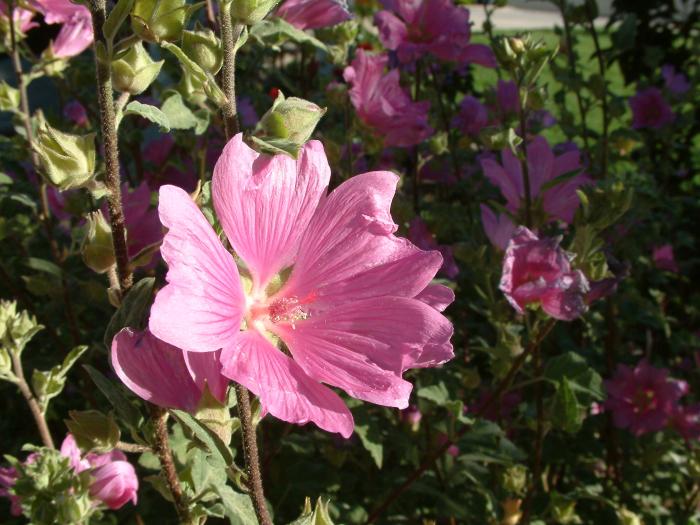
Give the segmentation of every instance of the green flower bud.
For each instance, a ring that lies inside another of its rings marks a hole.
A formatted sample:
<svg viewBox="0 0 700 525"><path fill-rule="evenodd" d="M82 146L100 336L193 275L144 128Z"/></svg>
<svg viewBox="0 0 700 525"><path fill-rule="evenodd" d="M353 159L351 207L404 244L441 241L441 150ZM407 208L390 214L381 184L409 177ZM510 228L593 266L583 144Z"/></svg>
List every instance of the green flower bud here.
<svg viewBox="0 0 700 525"><path fill-rule="evenodd" d="M95 170L95 134L79 135L64 133L54 129L44 121L38 131L35 147L44 175L51 184L61 191L85 186L92 181Z"/></svg>
<svg viewBox="0 0 700 525"><path fill-rule="evenodd" d="M204 83L197 79L193 73L183 68L182 71L182 75L176 89L181 94L184 99L193 104L199 106L203 105L207 99L207 95L204 89Z"/></svg>
<svg viewBox="0 0 700 525"><path fill-rule="evenodd" d="M516 465L506 469L503 473L502 480L503 488L508 491L514 494L520 494L526 486L527 478L527 469L521 465Z"/></svg>
<svg viewBox="0 0 700 525"><path fill-rule="evenodd" d="M20 101L20 97L19 90L12 87L4 81L0 81L0 111L13 111L18 108Z"/></svg>
<svg viewBox="0 0 700 525"><path fill-rule="evenodd" d="M432 136L429 140L429 147L431 152L435 155L441 155L449 152L449 142L447 133L441 132Z"/></svg>
<svg viewBox="0 0 700 525"><path fill-rule="evenodd" d="M79 495L66 491L56 495L55 501L56 507L56 523L85 523L90 514L92 513L94 505L89 496L89 494L85 493Z"/></svg>
<svg viewBox="0 0 700 525"><path fill-rule="evenodd" d="M617 516L621 525L644 525L640 517L634 513L625 508L620 508L622 509L617 510Z"/></svg>
<svg viewBox="0 0 700 525"><path fill-rule="evenodd" d="M113 449L119 440L120 436L120 432L119 428L111 415L106 415L94 410L86 411L69 411L70 420L65 420L66 425L75 438L79 448L86 450L91 450L99 452L107 452Z"/></svg>
<svg viewBox="0 0 700 525"><path fill-rule="evenodd" d="M214 75L221 69L223 62L223 51L220 39L216 37L213 31L209 29L202 30L198 30L192 31L184 31L182 39L182 50L186 55L206 71Z"/></svg>
<svg viewBox="0 0 700 525"><path fill-rule="evenodd" d="M154 81L160 72L164 61L153 61L141 42L133 46L120 58L112 62L112 75L114 88L118 91L127 92L134 95L139 94L146 90L150 84Z"/></svg>
<svg viewBox="0 0 700 525"><path fill-rule="evenodd" d="M258 130L263 132L264 136L276 139L283 139L300 146L308 141L321 118L325 114L326 109L306 100L294 97L287 98L280 92L272 107L263 115L258 126Z"/></svg>
<svg viewBox="0 0 700 525"><path fill-rule="evenodd" d="M97 273L104 273L115 264L115 257L111 229L101 211L90 213L87 218L87 230L81 246L81 253L83 260L88 267Z"/></svg>
<svg viewBox="0 0 700 525"><path fill-rule="evenodd" d="M131 15L132 30L145 41L156 43L163 41L175 41L179 39L184 27L186 15L186 0L136 0Z"/></svg>
<svg viewBox="0 0 700 525"><path fill-rule="evenodd" d="M562 525L576 523L580 523L580 520L576 513L576 501L562 495L555 491L550 494L550 510L555 523L562 524Z"/></svg>
<svg viewBox="0 0 700 525"><path fill-rule="evenodd" d="M241 23L247 25L252 25L260 21L277 6L280 0L232 0L231 5L231 15L234 22Z"/></svg>
<svg viewBox="0 0 700 525"><path fill-rule="evenodd" d="M32 316L25 310L18 312L16 301L0 301L0 346L12 352L21 352L32 337L43 327L37 323L36 317Z"/></svg>

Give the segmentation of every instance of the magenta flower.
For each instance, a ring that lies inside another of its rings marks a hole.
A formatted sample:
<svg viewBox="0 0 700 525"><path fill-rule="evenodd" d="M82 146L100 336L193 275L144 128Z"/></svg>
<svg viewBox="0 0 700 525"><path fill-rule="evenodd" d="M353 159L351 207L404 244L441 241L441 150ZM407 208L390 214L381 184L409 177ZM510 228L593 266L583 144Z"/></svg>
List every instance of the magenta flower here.
<svg viewBox="0 0 700 525"><path fill-rule="evenodd" d="M380 0L386 10L381 11L375 15L375 23L379 30L379 36L384 47L397 53L400 63L412 62L429 53L442 60L463 63L474 63L489 67L496 67L495 57L489 46L470 43L471 32L468 10L454 5L451 0Z"/></svg>
<svg viewBox="0 0 700 525"><path fill-rule="evenodd" d="M43 14L47 24L62 24L61 30L51 45L54 56L60 58L68 58L79 54L92 44L93 38L92 18L89 11L85 6L73 3L69 0L36 0L39 9Z"/></svg>
<svg viewBox="0 0 700 525"><path fill-rule="evenodd" d="M17 470L13 467L0 467L0 497L9 498L11 507L10 512L12 516L19 516L22 514L21 499L17 496L11 493L10 490L14 485L18 477Z"/></svg>
<svg viewBox="0 0 700 525"><path fill-rule="evenodd" d="M526 306L539 304L546 313L556 319L570 321L582 315L587 309L585 298L589 288L588 280L580 270L572 270L570 262L572 256L559 247L559 239L549 238L540 239L528 229L521 226L516 231L506 249L501 280L499 287L516 311L522 314Z"/></svg>
<svg viewBox="0 0 700 525"><path fill-rule="evenodd" d="M118 378L135 394L145 400L162 407L178 409L194 413L198 407L206 385L213 396L221 402L225 402L228 383L227 379L221 375L220 352L185 352L158 339L148 331L136 332L129 328L124 328L113 338L111 350L112 363Z"/></svg>
<svg viewBox="0 0 700 525"><path fill-rule="evenodd" d="M80 102L76 100L72 100L65 105L63 112L64 117L72 121L76 125L82 127L86 127L88 124L88 119L87 112L85 108Z"/></svg>
<svg viewBox="0 0 700 525"><path fill-rule="evenodd" d="M352 17L347 7L347 2L343 0L286 0L278 9L276 14L294 26L301 30L312 29L317 29L338 24L347 21Z"/></svg>
<svg viewBox="0 0 700 525"><path fill-rule="evenodd" d="M514 81L498 80L495 90L496 111L501 115L501 120L505 120L520 113L520 104L519 91L517 85Z"/></svg>
<svg viewBox="0 0 700 525"><path fill-rule="evenodd" d="M679 268L677 262L676 262L672 245L667 243L659 246L654 247L652 257L654 265L659 269L668 271L674 273L679 273Z"/></svg>
<svg viewBox="0 0 700 525"><path fill-rule="evenodd" d="M671 417L671 424L676 431L687 441L700 439L700 404L689 406L676 406Z"/></svg>
<svg viewBox="0 0 700 525"><path fill-rule="evenodd" d="M31 29L38 26L37 22L33 22L34 12L16 6L13 11L13 21L15 25L15 29L24 34ZM8 15L9 9L6 1L0 1L0 19L8 20Z"/></svg>
<svg viewBox="0 0 700 525"><path fill-rule="evenodd" d="M120 508L130 501L135 505L137 504L138 478L133 466L127 460L126 456L120 450L114 450L109 453L100 455L88 454L88 458L90 462L92 480L89 491L91 497L102 502L109 508L115 510Z"/></svg>
<svg viewBox="0 0 700 525"><path fill-rule="evenodd" d="M455 279L459 273L459 269L454 258L451 246L438 244L433 233L429 230L427 225L420 217L416 216L410 221L408 235L410 240L421 249L426 250L437 250L443 255L443 263L440 270L444 275L450 279Z"/></svg>
<svg viewBox="0 0 700 525"><path fill-rule="evenodd" d="M677 401L687 393L687 384L669 379L667 369L659 369L652 366L644 359L633 368L623 365L618 366L613 377L605 382L608 397L604 403L605 409L611 411L615 425L620 428L626 428L635 435L639 436L646 433L658 431L665 427L674 413Z"/></svg>
<svg viewBox="0 0 700 525"><path fill-rule="evenodd" d="M427 139L433 132L428 122L428 113L431 103L427 101L413 102L408 92L401 87L399 81L399 71L395 69L385 75L384 70L388 62L387 55L372 55L358 49L357 55L350 66L346 67L344 74L345 80L352 85L349 94L360 120L384 138L385 145L404 147L416 145Z"/></svg>
<svg viewBox="0 0 700 525"><path fill-rule="evenodd" d="M422 418L422 414L419 408L414 405L412 405L407 408L401 411L401 419L415 430L417 429L420 422Z"/></svg>
<svg viewBox="0 0 700 525"><path fill-rule="evenodd" d="M633 115L632 127L635 129L641 129L645 128L658 129L670 124L675 120L675 115L659 89L655 87L649 87L639 91L635 95L629 98L629 102Z"/></svg>
<svg viewBox="0 0 700 525"><path fill-rule="evenodd" d="M671 93L675 95L682 95L691 89L691 85L687 77L683 73L677 72L673 65L668 64L661 67L661 71L664 81L665 88Z"/></svg>
<svg viewBox="0 0 700 525"><path fill-rule="evenodd" d="M442 364L453 356L451 344L452 324L436 309L444 304L448 293L427 286L443 262L439 252L426 252L393 235L397 228L389 212L398 177L388 172L372 172L352 177L326 196L331 171L321 144L314 140L305 145L296 161L285 155L264 156L250 149L238 134L226 146L215 167L212 188L214 208L236 258L227 251L203 215L185 192L171 185L160 188L159 218L168 229L161 251L169 267L166 286L159 292L151 309L150 330L158 338L187 352L213 352L221 349L222 373L257 394L265 411L282 420L302 424L312 421L322 429L349 437L354 429L352 415L339 396L321 382L340 388L355 398L387 406L407 408L411 384L400 377L405 369ZM286 351L278 349L283 341Z"/></svg>
<svg viewBox="0 0 700 525"><path fill-rule="evenodd" d="M457 116L453 117L452 125L460 130L461 133L472 136L478 136L482 129L488 125L489 120L488 111L485 105L481 103L478 99L470 95L463 98L460 104L460 110Z"/></svg>
<svg viewBox="0 0 700 525"><path fill-rule="evenodd" d="M505 250L516 229L516 226L508 215L504 213L496 213L488 206L482 204L480 207L483 228L488 238L493 245L501 250Z"/></svg>
<svg viewBox="0 0 700 525"><path fill-rule="evenodd" d="M584 173L580 173L542 192L543 184L563 175L582 170L579 150L570 151L558 156L555 155L544 137L536 136L526 148L531 196L534 200L539 199L544 210L551 219L559 219L568 224L572 222L576 210L580 202L576 190L582 186L591 182L590 178ZM521 209L525 196L524 184L520 162L509 148L505 148L501 154L502 165L489 158L481 160L481 165L486 177L500 189L507 202L507 209L515 214Z"/></svg>

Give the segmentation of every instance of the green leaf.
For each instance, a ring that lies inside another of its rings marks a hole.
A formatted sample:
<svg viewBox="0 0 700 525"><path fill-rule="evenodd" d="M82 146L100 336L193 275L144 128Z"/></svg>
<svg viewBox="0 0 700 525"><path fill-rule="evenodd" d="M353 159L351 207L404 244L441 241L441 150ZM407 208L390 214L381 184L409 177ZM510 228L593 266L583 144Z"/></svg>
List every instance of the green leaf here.
<svg viewBox="0 0 700 525"><path fill-rule="evenodd" d="M161 107L161 111L167 116L171 129L190 129L194 128L198 125L199 120L195 115L184 103L180 94L176 93L167 98Z"/></svg>
<svg viewBox="0 0 700 525"><path fill-rule="evenodd" d="M43 412L45 412L50 400L60 394L65 384L66 378L68 373L75 363L87 350L89 346L84 345L76 347L70 351L61 364L54 366L51 370L47 371L33 370L32 383L33 389Z"/></svg>
<svg viewBox="0 0 700 525"><path fill-rule="evenodd" d="M304 508L301 516L289 524L287 525L334 525L328 511L328 501L324 502L321 498L318 498L315 507L312 511L310 498L306 498Z"/></svg>
<svg viewBox="0 0 700 525"><path fill-rule="evenodd" d="M150 309L155 279L151 277L140 280L132 287L124 298L120 306L111 318L104 335L103 341L108 351L111 347L112 341L115 335L124 327L128 327L138 330L145 328L147 316Z"/></svg>
<svg viewBox="0 0 700 525"><path fill-rule="evenodd" d="M133 0L119 0L111 11L107 19L103 25L103 34L106 39L111 45L121 26L129 14L135 1Z"/></svg>
<svg viewBox="0 0 700 525"><path fill-rule="evenodd" d="M227 485L218 485L217 490L224 508L224 515L228 518L231 525L257 525L258 523L256 515L249 496L237 492Z"/></svg>
<svg viewBox="0 0 700 525"><path fill-rule="evenodd" d="M439 384L423 387L417 390L417 396L421 398L429 400L440 406L444 406L449 400L449 393L443 381L438 383Z"/></svg>
<svg viewBox="0 0 700 525"><path fill-rule="evenodd" d="M378 468L381 469L383 462L383 443L380 442L381 437L377 431L368 424L356 424L355 430L363 446L370 454Z"/></svg>
<svg viewBox="0 0 700 525"><path fill-rule="evenodd" d="M84 365L84 367L97 387L105 396L110 402L119 416L123 421L134 429L139 428L143 420L143 418L139 410L131 404L131 403L120 389L97 370L88 365Z"/></svg>
<svg viewBox="0 0 700 525"><path fill-rule="evenodd" d="M178 410L171 410L171 412L182 425L191 431L194 436L204 445L215 458L228 467L233 463L233 455L230 449L216 434L195 418L186 412Z"/></svg>
<svg viewBox="0 0 700 525"><path fill-rule="evenodd" d="M27 259L26 265L30 268L39 271L44 272L57 277L62 278L62 271L60 267L54 263L47 260L31 257Z"/></svg>
<svg viewBox="0 0 700 525"><path fill-rule="evenodd" d="M324 52L328 50L325 44L304 31L300 30L279 17L275 17L271 19L265 19L255 24L250 30L249 36L257 40L260 44L271 47L277 51L280 44L290 40L299 44L309 44Z"/></svg>
<svg viewBox="0 0 700 525"><path fill-rule="evenodd" d="M162 132L166 132L170 131L170 123L166 114L158 108L154 106L141 103L137 101L131 101L126 107L124 113L125 116L131 114L140 116L152 122L152 123L157 124Z"/></svg>
<svg viewBox="0 0 700 525"><path fill-rule="evenodd" d="M544 377L549 380L555 383L561 383L565 378L571 389L576 392L579 400L584 404L588 404L594 401L603 399L604 395L602 378L593 368L589 366L584 358L573 352L568 352L550 359L547 364L544 371Z"/></svg>
<svg viewBox="0 0 700 525"><path fill-rule="evenodd" d="M176 56L182 66L189 74L193 75L194 79L203 84L203 88L208 97L216 104L220 107L224 105L227 101L226 97L222 90L217 85L215 78L187 56L179 47L174 44L167 42L161 42L160 45Z"/></svg>
<svg viewBox="0 0 700 525"><path fill-rule="evenodd" d="M257 150L263 153L269 154L271 155L284 154L296 159L300 149L300 145L290 140L271 138L260 138L255 136L251 136L250 139Z"/></svg>
<svg viewBox="0 0 700 525"><path fill-rule="evenodd" d="M551 418L553 426L561 429L568 433L576 433L580 428L583 421L583 407L580 407L576 396L569 381L564 377L559 384L556 392L552 401L552 411Z"/></svg>

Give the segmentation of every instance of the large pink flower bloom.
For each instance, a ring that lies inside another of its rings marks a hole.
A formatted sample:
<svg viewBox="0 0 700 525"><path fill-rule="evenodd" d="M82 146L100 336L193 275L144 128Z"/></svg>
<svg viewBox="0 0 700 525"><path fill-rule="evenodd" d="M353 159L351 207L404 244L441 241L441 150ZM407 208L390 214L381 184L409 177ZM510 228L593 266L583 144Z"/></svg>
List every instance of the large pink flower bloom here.
<svg viewBox="0 0 700 525"><path fill-rule="evenodd" d="M452 0L381 0L386 10L376 13L375 22L379 29L379 35L383 45L390 50L396 51L399 59L402 63L411 62L429 53L443 60L464 63L475 63L489 67L496 67L495 57L489 46L470 43L470 31L469 10L453 5Z"/></svg>
<svg viewBox="0 0 700 525"><path fill-rule="evenodd" d="M344 70L344 79L352 85L349 94L360 120L383 136L385 145L405 147L416 145L424 141L433 133L428 121L428 113L431 103L427 101L413 102L409 94L399 84L400 73L396 68L385 75L384 70L388 62L387 55L373 55L359 50L351 65Z"/></svg>
<svg viewBox="0 0 700 525"><path fill-rule="evenodd" d="M52 44L53 56L60 58L68 58L79 54L92 44L93 38L92 18L89 11L85 6L73 3L69 0L36 0L39 8L43 14L47 24L62 24L62 28Z"/></svg>
<svg viewBox="0 0 700 525"><path fill-rule="evenodd" d="M185 352L162 341L152 335L148 330L136 332L129 328L123 328L113 339L111 350L112 363L118 377L130 390L143 399L159 406L184 410L192 413L197 409L206 385L214 397L221 402L225 402L228 380L221 375L220 352Z"/></svg>
<svg viewBox="0 0 700 525"><path fill-rule="evenodd" d="M555 156L545 137L537 136L527 146L527 155L530 190L533 200L540 198L544 211L552 218L559 219L570 224L580 201L575 191L580 187L591 182L586 174L580 173L542 192L543 184L557 177L582 169L579 150L569 151L559 156ZM482 159L481 165L486 177L500 189L507 202L507 209L514 213L519 211L524 201L525 195L524 184L520 162L508 147L501 152L502 165L492 159Z"/></svg>
<svg viewBox="0 0 700 525"><path fill-rule="evenodd" d="M353 430L353 417L339 396L321 382L341 388L353 397L382 405L407 408L411 384L400 377L405 369L440 364L452 358L452 324L439 313L454 297L447 287L428 285L443 262L439 252L425 252L393 234L397 228L390 216L390 206L398 178L389 172L371 172L353 177L326 196L331 171L321 144L314 140L305 145L296 161L285 155L264 156L250 149L238 134L226 146L214 170L212 192L215 211L236 257L229 253L188 194L172 185L160 188L160 219L168 229L161 251L169 266L168 285L159 292L151 309L150 330L157 337L188 352L212 352L221 349L222 373L257 394L265 411L282 420L302 424L311 421L323 429L349 436Z"/></svg>
<svg viewBox="0 0 700 525"><path fill-rule="evenodd" d="M650 128L653 129L660 129L672 123L675 119L675 115L667 101L664 98L660 90L655 87L649 87L639 91L635 95L629 98L629 102L633 115L632 127L636 129Z"/></svg>
<svg viewBox="0 0 700 525"><path fill-rule="evenodd" d="M526 306L530 304L539 304L545 312L555 319L570 321L582 315L587 309L585 298L589 285L585 275L579 270L572 270L570 262L571 256L559 247L559 239L548 238L540 239L528 229L520 226L509 243L505 253L502 276L499 287L516 311L523 313Z"/></svg>
<svg viewBox="0 0 700 525"><path fill-rule="evenodd" d="M317 29L338 24L347 21L352 17L347 7L347 2L343 0L286 0L279 8L275 14L301 30L312 29Z"/></svg>
<svg viewBox="0 0 700 525"><path fill-rule="evenodd" d="M658 431L664 428L675 411L678 400L687 393L687 384L681 381L671 380L668 376L668 370L653 367L645 360L641 360L634 369L624 365L618 366L613 377L605 382L608 397L604 405L606 409L611 411L615 425L621 428L626 428L637 436L650 432Z"/></svg>

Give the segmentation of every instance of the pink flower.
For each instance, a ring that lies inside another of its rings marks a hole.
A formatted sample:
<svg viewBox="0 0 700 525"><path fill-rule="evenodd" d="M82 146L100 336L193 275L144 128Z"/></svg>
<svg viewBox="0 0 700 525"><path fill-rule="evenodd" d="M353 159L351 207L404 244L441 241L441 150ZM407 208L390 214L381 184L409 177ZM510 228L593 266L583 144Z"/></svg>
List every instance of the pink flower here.
<svg viewBox="0 0 700 525"><path fill-rule="evenodd" d="M82 454L73 435L69 433L67 434L62 443L60 449L61 454L69 459L71 467L77 474L90 468L90 462L86 459L82 459Z"/></svg>
<svg viewBox="0 0 700 525"><path fill-rule="evenodd" d="M682 95L691 89L691 85L684 73L676 72L674 65L667 64L661 67L661 72L664 79L665 87L667 90L675 95Z"/></svg>
<svg viewBox="0 0 700 525"><path fill-rule="evenodd" d="M344 79L352 85L349 94L360 120L373 129L378 134L383 136L385 145L404 147L416 145L427 139L433 132L428 122L428 113L431 103L427 101L413 102L407 91L399 85L399 71L395 69L384 76L383 72L388 60L387 55L372 55L358 49L357 55L350 66L344 70Z"/></svg>
<svg viewBox="0 0 700 525"><path fill-rule="evenodd" d="M666 425L673 414L678 400L687 392L687 383L668 379L668 370L655 368L644 359L633 368L623 365L618 366L613 377L605 382L608 397L604 404L606 410L612 411L614 424L620 428L626 428L636 436L661 430Z"/></svg>
<svg viewBox="0 0 700 525"><path fill-rule="evenodd" d="M17 496L11 493L10 490L14 485L18 477L17 470L13 467L0 467L0 497L9 498L11 507L10 512L12 516L19 516L22 514L21 499Z"/></svg>
<svg viewBox="0 0 700 525"><path fill-rule="evenodd" d="M63 112L64 116L72 121L76 125L81 127L85 127L88 125L88 121L87 112L84 106L80 102L76 100L72 100L65 105Z"/></svg>
<svg viewBox="0 0 700 525"><path fill-rule="evenodd" d="M531 304L539 304L546 313L556 319L570 321L582 315L587 309L585 295L590 286L584 274L578 270L572 270L570 262L572 256L560 248L558 239L548 238L540 239L528 229L522 226L517 229L506 250L503 267L503 271L499 287L515 310L522 315L525 307Z"/></svg>
<svg viewBox="0 0 700 525"><path fill-rule="evenodd" d="M655 87L650 87L637 92L634 96L630 97L629 102L633 115L632 127L636 129L650 128L653 129L659 129L671 123L675 120L675 115L659 89Z"/></svg>
<svg viewBox="0 0 700 525"><path fill-rule="evenodd" d="M419 408L414 405L412 405L407 408L401 411L401 419L416 430L422 418L422 414Z"/></svg>
<svg viewBox="0 0 700 525"><path fill-rule="evenodd" d="M137 502L138 478L133 466L127 461L126 456L120 451L114 450L108 454L96 455L87 455L90 459L92 480L89 491L91 497L100 501L113 510L118 509L130 501L134 506Z"/></svg>
<svg viewBox="0 0 700 525"><path fill-rule="evenodd" d="M486 205L480 205L482 222L485 233L493 245L501 250L505 250L516 229L516 226L508 215L501 213L497 214Z"/></svg>
<svg viewBox="0 0 700 525"><path fill-rule="evenodd" d="M489 67L496 67L495 57L489 46L470 43L470 30L469 11L453 4L451 0L382 0L382 4L387 9L375 14L375 23L379 30L379 36L382 43L389 50L396 51L399 61L403 63L413 62L426 54L431 54L442 60L463 63L474 63Z"/></svg>
<svg viewBox="0 0 700 525"><path fill-rule="evenodd" d="M129 328L124 328L113 339L111 350L112 363L118 377L130 390L143 399L157 405L167 408L174 408L194 413L198 406L206 385L214 397L224 404L229 380L221 375L220 352L185 352L158 339L148 331L136 332Z"/></svg>
<svg viewBox="0 0 700 525"><path fill-rule="evenodd" d="M227 251L203 215L185 192L171 185L160 188L159 218L168 229L161 251L169 267L166 286L159 292L151 309L150 330L156 337L188 352L212 352L221 349L222 373L258 395L263 409L281 420L301 424L311 421L323 429L349 437L354 429L352 415L339 396L321 382L340 388L353 397L385 406L407 408L411 384L401 378L404 369L438 365L453 357L451 343L452 325L437 309L446 305L450 293L428 285L443 262L439 252L425 252L393 234L397 228L389 212L398 177L388 172L372 172L352 177L326 196L331 171L321 144L313 140L305 145L296 161L285 155L265 156L250 149L238 134L226 146L215 167L212 188L214 208L236 258ZM283 341L286 351L277 346Z"/></svg>
<svg viewBox="0 0 700 525"><path fill-rule="evenodd" d="M689 406L676 406L671 417L671 423L674 429L687 441L700 439L700 404Z"/></svg>
<svg viewBox="0 0 700 525"><path fill-rule="evenodd" d="M301 30L312 29L317 29L338 24L346 21L352 18L345 0L286 0L278 9L276 14L294 26Z"/></svg>
<svg viewBox="0 0 700 525"><path fill-rule="evenodd" d="M463 98L460 104L460 111L458 115L453 118L452 125L460 130L461 133L472 136L478 136L482 129L488 125L488 109L479 100L469 94Z"/></svg>
<svg viewBox="0 0 700 525"><path fill-rule="evenodd" d="M79 54L92 44L93 38L92 18L88 9L83 5L73 3L69 0L36 0L39 9L43 14L47 24L62 24L62 27L56 38L51 44L54 56L58 58L68 58Z"/></svg>
<svg viewBox="0 0 700 525"><path fill-rule="evenodd" d="M558 219L571 224L575 212L580 202L576 190L591 181L585 173L580 173L542 192L542 185L556 178L582 169L579 150L570 151L558 156L555 155L544 137L536 136L526 148L531 196L533 200L540 199L545 212L553 219ZM481 165L486 177L500 189L507 202L507 209L515 214L521 209L525 198L524 184L520 161L508 147L501 152L502 165L489 158L481 160Z"/></svg>
<svg viewBox="0 0 700 525"><path fill-rule="evenodd" d="M667 243L667 244L656 246L653 250L652 258L655 266L659 269L675 273L679 273L679 268L675 259L672 245Z"/></svg>
<svg viewBox="0 0 700 525"><path fill-rule="evenodd" d="M437 250L443 255L443 263L440 269L449 279L455 279L459 273L459 269L454 258L451 247L446 245L439 245L427 225L420 217L416 216L411 221L409 225L409 238L415 245L424 250Z"/></svg>
<svg viewBox="0 0 700 525"><path fill-rule="evenodd" d="M175 141L172 135L168 134L163 134L149 141L144 148L143 153L143 158L157 167L160 167L167 162L175 145Z"/></svg>
<svg viewBox="0 0 700 525"><path fill-rule="evenodd" d="M498 80L495 91L495 97L497 108L497 112L501 115L501 119L505 120L510 117L519 114L520 110L520 104L519 91L517 85L514 81Z"/></svg>
<svg viewBox="0 0 700 525"><path fill-rule="evenodd" d="M15 25L15 30L19 29L20 32L24 34L31 29L38 26L38 23L32 21L34 14L31 10L23 9L16 6L13 11L13 21ZM8 15L9 9L6 0L0 1L0 18L4 20L8 20Z"/></svg>

